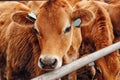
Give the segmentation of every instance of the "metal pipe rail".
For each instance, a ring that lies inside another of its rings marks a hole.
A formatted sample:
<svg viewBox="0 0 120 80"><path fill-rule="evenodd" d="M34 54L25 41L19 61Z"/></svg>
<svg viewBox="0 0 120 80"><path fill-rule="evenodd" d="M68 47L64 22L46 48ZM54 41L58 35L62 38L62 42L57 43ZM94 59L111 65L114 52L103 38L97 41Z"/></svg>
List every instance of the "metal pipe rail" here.
<svg viewBox="0 0 120 80"><path fill-rule="evenodd" d="M43 74L35 78L31 79L32 80L53 80L63 77L63 76L68 74L86 65L91 62L96 60L109 54L115 51L116 50L120 49L120 42L118 42L114 44L100 50L90 54L86 56L74 61L69 64L65 65L62 67L53 71Z"/></svg>

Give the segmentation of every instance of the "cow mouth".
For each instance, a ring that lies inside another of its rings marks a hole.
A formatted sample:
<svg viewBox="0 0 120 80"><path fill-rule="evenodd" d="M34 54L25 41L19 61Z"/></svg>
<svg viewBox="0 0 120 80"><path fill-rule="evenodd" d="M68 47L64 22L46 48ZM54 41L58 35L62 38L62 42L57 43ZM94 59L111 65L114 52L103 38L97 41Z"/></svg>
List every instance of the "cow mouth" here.
<svg viewBox="0 0 120 80"><path fill-rule="evenodd" d="M51 71L56 69L49 66L45 66L45 67L41 69L45 71Z"/></svg>
<svg viewBox="0 0 120 80"><path fill-rule="evenodd" d="M46 68L42 68L42 70L47 71L51 71L56 70L49 67L44 67Z"/></svg>

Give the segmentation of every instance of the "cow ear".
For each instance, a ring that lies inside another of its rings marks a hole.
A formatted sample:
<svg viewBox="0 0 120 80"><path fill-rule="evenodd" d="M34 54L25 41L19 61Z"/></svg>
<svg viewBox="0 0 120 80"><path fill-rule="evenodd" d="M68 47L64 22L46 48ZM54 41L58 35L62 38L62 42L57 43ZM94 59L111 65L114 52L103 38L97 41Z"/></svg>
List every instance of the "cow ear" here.
<svg viewBox="0 0 120 80"><path fill-rule="evenodd" d="M35 21L35 17L33 16L33 14L29 14L28 12L25 12L25 11L19 11L14 13L14 12L11 18L12 18L12 21L20 25L32 25L34 22ZM31 16L32 15L32 16Z"/></svg>
<svg viewBox="0 0 120 80"><path fill-rule="evenodd" d="M95 18L94 14L90 11L88 10L82 9L78 9L74 11L73 10L72 16L74 23L73 21L73 26L78 27L82 26L86 26L90 24Z"/></svg>

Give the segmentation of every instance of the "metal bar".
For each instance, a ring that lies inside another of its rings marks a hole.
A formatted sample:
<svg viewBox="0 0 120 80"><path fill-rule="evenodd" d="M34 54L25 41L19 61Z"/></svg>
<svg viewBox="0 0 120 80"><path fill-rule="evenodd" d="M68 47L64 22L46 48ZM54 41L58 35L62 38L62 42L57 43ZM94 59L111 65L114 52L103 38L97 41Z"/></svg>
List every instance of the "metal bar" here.
<svg viewBox="0 0 120 80"><path fill-rule="evenodd" d="M120 49L120 42L118 42L112 45L107 47L95 52L88 55L79 59L74 61L69 64L65 65L62 67L53 71L46 73L35 78L31 79L32 80L53 80L63 77L63 76L72 72L86 65L91 62L96 60L113 52L116 50Z"/></svg>

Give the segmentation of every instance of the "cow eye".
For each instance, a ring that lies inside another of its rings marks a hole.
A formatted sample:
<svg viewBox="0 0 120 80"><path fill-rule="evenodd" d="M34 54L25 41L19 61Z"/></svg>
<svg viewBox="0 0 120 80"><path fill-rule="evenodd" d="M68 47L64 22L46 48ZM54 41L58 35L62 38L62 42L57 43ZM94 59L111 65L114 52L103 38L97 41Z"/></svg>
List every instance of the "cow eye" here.
<svg viewBox="0 0 120 80"><path fill-rule="evenodd" d="M42 36L38 30L34 28L34 31L36 35L40 38L42 38Z"/></svg>
<svg viewBox="0 0 120 80"><path fill-rule="evenodd" d="M71 26L70 26L66 28L64 32L65 33L70 32L71 28Z"/></svg>
<svg viewBox="0 0 120 80"><path fill-rule="evenodd" d="M37 27L35 26L33 26L34 30L36 34L39 34L39 31Z"/></svg>
<svg viewBox="0 0 120 80"><path fill-rule="evenodd" d="M34 28L35 33L38 34L40 33L38 32L37 29Z"/></svg>

